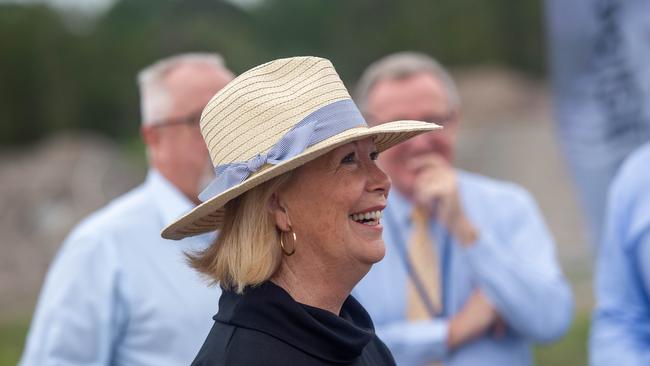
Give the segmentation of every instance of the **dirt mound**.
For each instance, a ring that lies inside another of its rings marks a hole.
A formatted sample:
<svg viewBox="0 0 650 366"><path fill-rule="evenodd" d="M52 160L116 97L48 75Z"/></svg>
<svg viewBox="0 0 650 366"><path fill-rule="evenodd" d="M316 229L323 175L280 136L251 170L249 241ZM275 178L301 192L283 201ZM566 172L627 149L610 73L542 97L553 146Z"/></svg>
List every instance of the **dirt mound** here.
<svg viewBox="0 0 650 366"><path fill-rule="evenodd" d="M69 231L82 217L102 206L111 199L137 185L144 175L144 169L135 167L136 163L129 163L114 144L107 140L94 135L82 134L67 134L54 137L35 146L1 152L0 157L0 231L2 235L0 246L0 308L12 309L33 303L50 260Z"/></svg>

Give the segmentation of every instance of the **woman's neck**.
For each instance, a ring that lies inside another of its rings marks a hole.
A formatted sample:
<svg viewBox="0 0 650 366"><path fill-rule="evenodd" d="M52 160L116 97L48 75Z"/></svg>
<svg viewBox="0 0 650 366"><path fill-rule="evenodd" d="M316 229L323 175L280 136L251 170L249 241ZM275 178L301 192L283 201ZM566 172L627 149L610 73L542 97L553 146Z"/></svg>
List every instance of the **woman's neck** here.
<svg viewBox="0 0 650 366"><path fill-rule="evenodd" d="M278 271L270 280L288 292L295 301L300 303L329 311L338 316L342 306L354 287L370 268L358 274L350 273L353 271L338 270L329 265L318 264L300 265L300 258L285 257Z"/></svg>

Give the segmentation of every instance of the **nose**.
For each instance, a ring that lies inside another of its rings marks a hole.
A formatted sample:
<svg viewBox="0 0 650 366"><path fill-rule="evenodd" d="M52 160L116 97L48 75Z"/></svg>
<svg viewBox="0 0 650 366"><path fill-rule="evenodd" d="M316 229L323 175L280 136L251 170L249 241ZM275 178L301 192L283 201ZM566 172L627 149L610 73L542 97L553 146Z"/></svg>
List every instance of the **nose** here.
<svg viewBox="0 0 650 366"><path fill-rule="evenodd" d="M391 187L391 181L387 174L382 170L379 167L373 160L369 165L368 173L369 177L367 185L367 190L370 192L376 192L381 194L386 197Z"/></svg>

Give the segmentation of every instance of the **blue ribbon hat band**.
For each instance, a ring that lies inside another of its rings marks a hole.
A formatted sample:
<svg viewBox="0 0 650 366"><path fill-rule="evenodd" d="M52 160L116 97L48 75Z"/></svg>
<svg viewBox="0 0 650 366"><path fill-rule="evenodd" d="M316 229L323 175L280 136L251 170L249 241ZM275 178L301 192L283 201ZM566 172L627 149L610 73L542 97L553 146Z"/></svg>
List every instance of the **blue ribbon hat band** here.
<svg viewBox="0 0 650 366"><path fill-rule="evenodd" d="M309 147L326 139L352 128L367 126L365 121L360 112L352 100L344 99L327 105L311 113L293 127L275 144L266 153L258 154L247 161L225 164L215 167L215 178L198 196L200 200L204 202L241 183L251 175L256 172L266 164L276 165L292 158L303 152Z"/></svg>

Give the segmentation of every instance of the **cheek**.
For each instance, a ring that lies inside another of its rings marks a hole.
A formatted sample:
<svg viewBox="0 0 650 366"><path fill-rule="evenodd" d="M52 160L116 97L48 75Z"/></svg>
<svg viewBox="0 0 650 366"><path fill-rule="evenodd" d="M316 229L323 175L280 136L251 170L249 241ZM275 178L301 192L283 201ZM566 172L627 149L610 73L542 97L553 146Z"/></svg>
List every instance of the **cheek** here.
<svg viewBox="0 0 650 366"><path fill-rule="evenodd" d="M345 225L348 225L343 221L346 217L346 213L342 212L342 203L339 197L332 192L328 195L314 194L317 192L311 191L303 191L310 196L301 198L297 197L293 216L298 216L291 218L294 229L311 246L313 246L315 251L326 257L331 257L336 258L340 256L341 243L344 239Z"/></svg>
<svg viewBox="0 0 650 366"><path fill-rule="evenodd" d="M452 140L453 138L453 133L450 132L452 131L445 131L434 136L436 137L432 139L433 145L439 145L448 146Z"/></svg>
<svg viewBox="0 0 650 366"><path fill-rule="evenodd" d="M408 169L410 152L405 149L397 149L393 148L380 154L379 163L380 168L390 177L392 188L397 190L404 194L410 194L410 192L415 180L415 172L410 169Z"/></svg>
<svg viewBox="0 0 650 366"><path fill-rule="evenodd" d="M344 231L336 229L344 229L348 223L348 215L357 206L362 197L364 184L359 177L346 176L332 181L328 184L323 185L324 189L319 191L318 194L313 196L309 210L315 213L316 225L321 235L330 239L340 239Z"/></svg>
<svg viewBox="0 0 650 366"><path fill-rule="evenodd" d="M380 167L386 174L391 175L395 174L396 171L399 171L402 165L400 156L404 156L398 146L392 148L381 153L379 157L379 163Z"/></svg>
<svg viewBox="0 0 650 366"><path fill-rule="evenodd" d="M203 139L200 134L193 133L189 133L182 137L184 138L178 140L183 140L184 146L180 147L185 149L187 155L191 155L190 158L198 162L204 163L207 160L209 160L209 152L207 148Z"/></svg>
<svg viewBox="0 0 650 366"><path fill-rule="evenodd" d="M394 181L398 180L407 173L407 164L409 153L399 146L397 146L381 153L379 159L379 165L382 170Z"/></svg>

